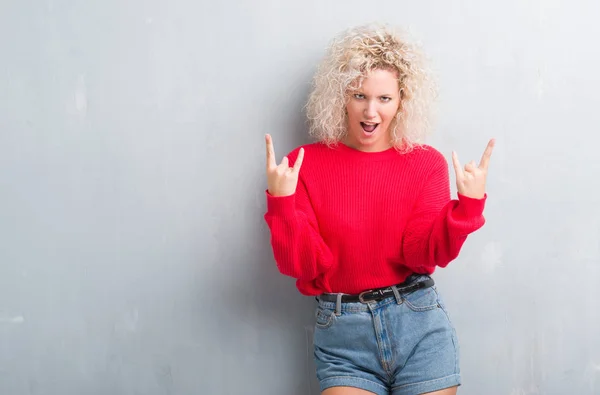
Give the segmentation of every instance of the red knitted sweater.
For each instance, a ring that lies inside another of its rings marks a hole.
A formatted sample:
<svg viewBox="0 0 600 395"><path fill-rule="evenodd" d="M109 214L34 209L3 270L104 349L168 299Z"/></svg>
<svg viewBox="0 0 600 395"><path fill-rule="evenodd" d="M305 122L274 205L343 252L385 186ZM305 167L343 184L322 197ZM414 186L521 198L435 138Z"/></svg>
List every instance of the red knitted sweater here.
<svg viewBox="0 0 600 395"><path fill-rule="evenodd" d="M321 143L304 145L305 154L295 195L275 198L267 192L267 210L265 218L271 233L271 243L276 263L280 272L295 279L298 290L305 295L317 295L323 293L344 293L355 294L365 290L401 283L412 273L433 273L437 265L443 267L456 258L468 235L484 225L483 211L487 195L480 199L473 199L459 194L457 199L451 201L448 163L440 152L428 145L402 155L392 148L382 152L370 153L353 149L340 143L331 148ZM298 156L299 147L288 155L291 167Z"/></svg>

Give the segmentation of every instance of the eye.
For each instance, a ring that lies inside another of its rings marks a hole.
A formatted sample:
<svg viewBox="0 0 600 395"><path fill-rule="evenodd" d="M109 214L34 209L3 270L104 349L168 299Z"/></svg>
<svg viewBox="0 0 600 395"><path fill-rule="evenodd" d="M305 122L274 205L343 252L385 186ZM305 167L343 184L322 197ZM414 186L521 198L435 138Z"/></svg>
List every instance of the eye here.
<svg viewBox="0 0 600 395"><path fill-rule="evenodd" d="M363 94L354 94L354 98L361 100L365 98Z"/></svg>
<svg viewBox="0 0 600 395"><path fill-rule="evenodd" d="M392 100L392 98L391 97L383 96L385 97L381 97L381 100L384 102L388 102Z"/></svg>

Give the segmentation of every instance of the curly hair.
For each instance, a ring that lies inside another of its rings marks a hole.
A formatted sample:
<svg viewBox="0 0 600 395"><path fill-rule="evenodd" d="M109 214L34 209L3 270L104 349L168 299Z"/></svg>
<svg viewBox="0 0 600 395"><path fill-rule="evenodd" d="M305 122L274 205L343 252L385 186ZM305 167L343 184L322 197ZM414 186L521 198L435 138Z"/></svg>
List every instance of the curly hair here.
<svg viewBox="0 0 600 395"><path fill-rule="evenodd" d="M399 109L390 127L391 144L398 150L406 152L422 144L425 137L430 132L433 117L432 104L437 94L437 87L425 65L425 58L418 46L405 40L399 32L386 25L370 24L355 27L347 30L336 36L330 44L328 52L316 71L306 107L306 112L310 127L309 132L312 137L331 146L344 138L347 132L347 122L346 107L349 92L359 87L366 76L371 70L380 69L395 71L398 77L400 101Z"/></svg>

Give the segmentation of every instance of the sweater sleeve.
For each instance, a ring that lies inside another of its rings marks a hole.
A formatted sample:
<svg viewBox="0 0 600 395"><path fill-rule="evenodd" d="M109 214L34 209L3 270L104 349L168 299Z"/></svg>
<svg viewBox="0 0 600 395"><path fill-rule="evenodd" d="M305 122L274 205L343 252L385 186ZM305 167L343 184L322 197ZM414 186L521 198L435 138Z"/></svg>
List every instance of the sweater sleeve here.
<svg viewBox="0 0 600 395"><path fill-rule="evenodd" d="M274 197L266 190L267 206L267 211L264 217L269 227L271 234L271 243L274 256L279 271L283 274L300 280L309 281L316 279L320 274L326 271L331 267L333 260L331 252L318 231L318 224L304 184L300 178L295 194L282 197Z"/></svg>
<svg viewBox="0 0 600 395"><path fill-rule="evenodd" d="M436 266L445 267L457 257L468 235L483 226L485 222L483 214L487 194L481 199L475 199L459 194L457 199L451 200L448 167L447 163L444 158L439 163L431 173L422 190L407 223L402 244L402 251L405 264L417 273L433 273Z"/></svg>

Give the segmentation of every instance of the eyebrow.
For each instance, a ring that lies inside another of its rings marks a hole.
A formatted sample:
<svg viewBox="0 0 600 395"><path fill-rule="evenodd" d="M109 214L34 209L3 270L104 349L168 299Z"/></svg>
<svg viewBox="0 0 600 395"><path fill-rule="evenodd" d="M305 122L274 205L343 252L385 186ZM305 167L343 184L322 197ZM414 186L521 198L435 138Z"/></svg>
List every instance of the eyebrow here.
<svg viewBox="0 0 600 395"><path fill-rule="evenodd" d="M393 96L393 94L389 93L384 93L386 94L382 94L378 95L378 97L389 96ZM367 95L361 91L357 91L353 93L358 94L362 94L360 95L369 96Z"/></svg>

